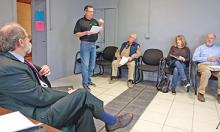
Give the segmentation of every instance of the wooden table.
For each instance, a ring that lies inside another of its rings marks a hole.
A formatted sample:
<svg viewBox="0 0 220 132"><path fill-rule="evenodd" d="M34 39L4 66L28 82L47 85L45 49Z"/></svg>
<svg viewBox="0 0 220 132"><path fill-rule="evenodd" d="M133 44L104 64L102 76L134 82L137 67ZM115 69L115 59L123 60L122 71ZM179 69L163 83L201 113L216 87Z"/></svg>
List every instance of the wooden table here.
<svg viewBox="0 0 220 132"><path fill-rule="evenodd" d="M44 124L43 125L43 126L45 130L45 132L63 132L59 130L48 125ZM7 114L13 112L9 110L4 108L0 107L0 115L2 115ZM30 119L28 120L30 120L35 124L39 123L40 122L33 119L28 118Z"/></svg>

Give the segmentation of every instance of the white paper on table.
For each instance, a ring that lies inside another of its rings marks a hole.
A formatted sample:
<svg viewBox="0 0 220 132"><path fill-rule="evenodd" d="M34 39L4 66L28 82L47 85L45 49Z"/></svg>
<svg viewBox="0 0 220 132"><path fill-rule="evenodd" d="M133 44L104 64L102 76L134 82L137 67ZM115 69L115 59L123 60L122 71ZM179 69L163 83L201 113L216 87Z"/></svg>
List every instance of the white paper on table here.
<svg viewBox="0 0 220 132"><path fill-rule="evenodd" d="M119 63L120 66L125 65L128 61L128 57L123 56Z"/></svg>
<svg viewBox="0 0 220 132"><path fill-rule="evenodd" d="M214 66L209 66L210 71L220 71L220 65L212 65Z"/></svg>
<svg viewBox="0 0 220 132"><path fill-rule="evenodd" d="M102 29L102 27L98 26L92 26L92 29L91 27L90 32L95 33L99 33Z"/></svg>
<svg viewBox="0 0 220 132"><path fill-rule="evenodd" d="M12 132L26 129L35 127L41 125L42 125L42 123L36 124L34 124L27 118L19 112L14 112L12 113L11 113L0 116L0 131L3 132Z"/></svg>

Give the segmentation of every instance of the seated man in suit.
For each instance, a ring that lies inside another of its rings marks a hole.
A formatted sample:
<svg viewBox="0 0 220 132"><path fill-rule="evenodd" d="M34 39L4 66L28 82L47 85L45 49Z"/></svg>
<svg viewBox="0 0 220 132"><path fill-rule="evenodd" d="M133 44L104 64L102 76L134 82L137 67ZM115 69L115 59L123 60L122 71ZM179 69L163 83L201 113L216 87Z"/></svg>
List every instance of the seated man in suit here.
<svg viewBox="0 0 220 132"><path fill-rule="evenodd" d="M51 88L47 88L43 81L41 80L40 76L49 74L49 67L42 67L42 71L37 73L32 64L24 60L24 56L31 51L31 44L28 39L26 31L19 25L14 23L4 25L0 29L0 107L4 107L13 111L19 111L25 115L34 119L52 126L59 129L65 128L69 128L70 131L77 132L95 132L96 130L94 124L93 117L101 120L105 122L107 131L114 130L119 128L124 127L129 124L132 119L133 115L129 113L119 116L114 116L105 112L103 108L103 102L88 92L84 89L73 90L66 92L56 91Z"/></svg>
<svg viewBox="0 0 220 132"><path fill-rule="evenodd" d="M115 54L116 61L115 59L112 63L112 74L110 82L110 84L115 82L117 79L118 66L119 67L121 66L120 63L122 57L127 57L128 61L126 64L127 64L128 68L128 80L127 84L129 88L133 87L134 85L134 81L135 63L135 59L139 58L141 55L141 50L140 45L135 42L136 40L136 34L132 34L130 35L129 36L128 41L123 43L120 49L120 52L118 49Z"/></svg>
<svg viewBox="0 0 220 132"><path fill-rule="evenodd" d="M211 76L212 75L218 78L217 100L219 104L220 102L220 71L212 71L210 70L210 66L215 65L220 65L220 46L214 43L216 38L216 36L214 33L210 33L207 35L206 42L206 43L202 45L197 48L196 49L193 56L193 61L199 62L198 67L198 73L199 71L201 75L200 82L198 90L198 95L197 97L199 101L204 102L205 102L205 100L204 96L206 88L208 84L209 79Z"/></svg>

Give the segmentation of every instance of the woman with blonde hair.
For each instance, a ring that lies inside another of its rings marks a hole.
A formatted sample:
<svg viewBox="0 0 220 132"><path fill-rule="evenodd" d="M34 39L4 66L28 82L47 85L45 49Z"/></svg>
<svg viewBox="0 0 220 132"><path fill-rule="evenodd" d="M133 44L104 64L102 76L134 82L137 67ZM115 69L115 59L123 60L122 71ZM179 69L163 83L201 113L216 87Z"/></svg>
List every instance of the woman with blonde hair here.
<svg viewBox="0 0 220 132"><path fill-rule="evenodd" d="M188 47L186 46L187 44L185 37L182 35L178 35L175 40L175 45L174 45L171 47L168 55L169 65L173 72L172 82L171 84L171 88L172 94L176 94L176 89L178 81L181 80L183 85L187 88L188 87L190 86L189 81L188 83L187 78L185 72L186 67L189 65L190 57L190 51Z"/></svg>

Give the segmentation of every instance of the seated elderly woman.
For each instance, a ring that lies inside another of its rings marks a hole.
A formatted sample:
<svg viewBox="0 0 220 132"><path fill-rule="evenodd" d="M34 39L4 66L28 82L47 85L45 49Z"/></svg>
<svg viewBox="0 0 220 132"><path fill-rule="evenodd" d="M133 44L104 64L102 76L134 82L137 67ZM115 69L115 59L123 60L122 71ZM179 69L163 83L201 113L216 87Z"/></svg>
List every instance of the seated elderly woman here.
<svg viewBox="0 0 220 132"><path fill-rule="evenodd" d="M173 45L170 49L168 56L169 64L168 62L169 67L173 70L173 75L172 79L171 88L172 94L176 94L176 90L177 84L180 78L184 87L189 87L190 85L187 79L185 72L186 67L189 65L190 57L190 51L188 47L186 45L186 40L184 36L182 35L178 35L176 38L175 45Z"/></svg>

